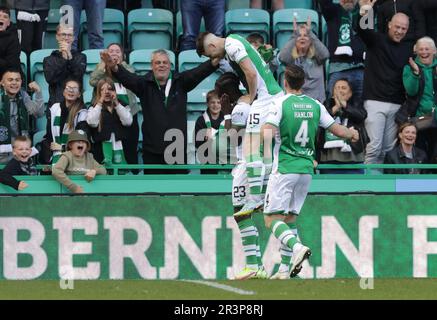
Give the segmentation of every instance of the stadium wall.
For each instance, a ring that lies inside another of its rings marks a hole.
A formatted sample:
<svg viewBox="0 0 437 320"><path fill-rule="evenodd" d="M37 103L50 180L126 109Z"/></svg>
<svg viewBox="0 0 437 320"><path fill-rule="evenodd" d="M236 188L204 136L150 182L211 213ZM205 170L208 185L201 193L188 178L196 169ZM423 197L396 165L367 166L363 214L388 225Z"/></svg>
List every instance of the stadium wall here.
<svg viewBox="0 0 437 320"><path fill-rule="evenodd" d="M225 195L159 196L134 195L112 196L93 195L87 196L39 196L4 197L0 198L0 279L229 279L244 266L244 258L237 227L231 215L232 210L230 196ZM386 278L437 277L437 196L430 194L392 194L320 195L314 194L309 196L298 220L299 231L303 242L312 248L313 255L300 274L304 278ZM275 272L280 260L278 241L264 228L261 214L256 214L255 219L259 228L264 265L268 273Z"/></svg>

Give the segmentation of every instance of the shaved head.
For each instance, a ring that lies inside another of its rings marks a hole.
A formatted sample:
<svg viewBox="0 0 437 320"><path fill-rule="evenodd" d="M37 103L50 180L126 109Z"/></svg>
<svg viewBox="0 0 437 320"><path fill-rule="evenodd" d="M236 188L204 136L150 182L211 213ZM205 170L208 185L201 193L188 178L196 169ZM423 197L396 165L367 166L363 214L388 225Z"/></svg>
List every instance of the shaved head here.
<svg viewBox="0 0 437 320"><path fill-rule="evenodd" d="M409 18L406 14L402 13L398 13L393 16L388 25L388 34L391 40L395 42L401 42L403 38L404 38L408 30L409 26Z"/></svg>

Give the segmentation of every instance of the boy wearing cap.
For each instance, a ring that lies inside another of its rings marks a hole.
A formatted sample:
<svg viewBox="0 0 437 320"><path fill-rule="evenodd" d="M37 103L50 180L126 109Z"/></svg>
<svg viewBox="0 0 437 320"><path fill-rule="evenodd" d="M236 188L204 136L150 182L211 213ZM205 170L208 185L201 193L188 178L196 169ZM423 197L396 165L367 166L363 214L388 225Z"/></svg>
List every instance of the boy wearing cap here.
<svg viewBox="0 0 437 320"><path fill-rule="evenodd" d="M95 160L93 156L89 151L90 147L90 143L85 132L81 130L77 130L70 133L68 137L67 146L67 151L63 153L58 161L54 166L52 170L52 174L56 180L57 180L66 187L73 193L83 193L84 191L82 187L74 183L67 175L84 175L86 180L90 182L94 179L97 174L106 175L106 169Z"/></svg>

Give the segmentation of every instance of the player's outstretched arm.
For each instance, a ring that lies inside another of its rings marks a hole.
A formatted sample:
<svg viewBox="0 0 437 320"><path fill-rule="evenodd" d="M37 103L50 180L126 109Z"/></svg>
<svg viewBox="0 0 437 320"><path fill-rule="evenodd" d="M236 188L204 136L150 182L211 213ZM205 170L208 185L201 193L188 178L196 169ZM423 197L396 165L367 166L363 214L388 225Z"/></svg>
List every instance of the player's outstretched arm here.
<svg viewBox="0 0 437 320"><path fill-rule="evenodd" d="M348 128L342 125L335 123L327 129L335 135L341 138L342 138L353 141L354 142L358 141L359 137L359 134L357 130L353 127Z"/></svg>

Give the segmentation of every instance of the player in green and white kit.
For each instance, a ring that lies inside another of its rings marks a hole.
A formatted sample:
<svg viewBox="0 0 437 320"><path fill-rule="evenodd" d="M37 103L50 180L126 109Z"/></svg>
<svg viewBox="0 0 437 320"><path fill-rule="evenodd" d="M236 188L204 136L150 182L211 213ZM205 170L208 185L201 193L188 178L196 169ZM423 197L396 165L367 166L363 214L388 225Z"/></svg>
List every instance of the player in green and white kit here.
<svg viewBox="0 0 437 320"><path fill-rule="evenodd" d="M262 129L265 157L270 156L272 141L275 137L275 144L273 152L273 167L267 188L264 207L264 215L266 227L270 229L274 236L281 241L282 249L288 251L292 261L292 266L289 271L283 258L280 269L272 278L281 279L296 276L302 268L302 262L311 255L310 249L302 244L296 234L298 229L289 225L294 223L304 203L310 184L314 167L313 163L315 151L315 140L319 125L341 138L350 139L354 142L359 138L357 130L337 124L322 104L315 100L302 94L301 88L304 83L305 75L303 69L295 65L286 68L284 83L286 91L286 96L274 100L270 113L265 124Z"/></svg>
<svg viewBox="0 0 437 320"><path fill-rule="evenodd" d="M225 38L218 37L211 33L205 32L200 34L197 40L197 51L199 55L204 55L213 59L215 58L226 59L238 75L241 81L248 91L248 95L239 99L251 105L246 127L246 132L243 144L245 152L246 168L249 186L248 198L242 209L234 215L247 215L262 207L264 198L265 189L271 169L272 163L265 161L261 153L260 142L260 131L262 126L265 122L272 100L283 95L283 91L274 78L269 66L263 59L256 49L244 38L233 33Z"/></svg>

